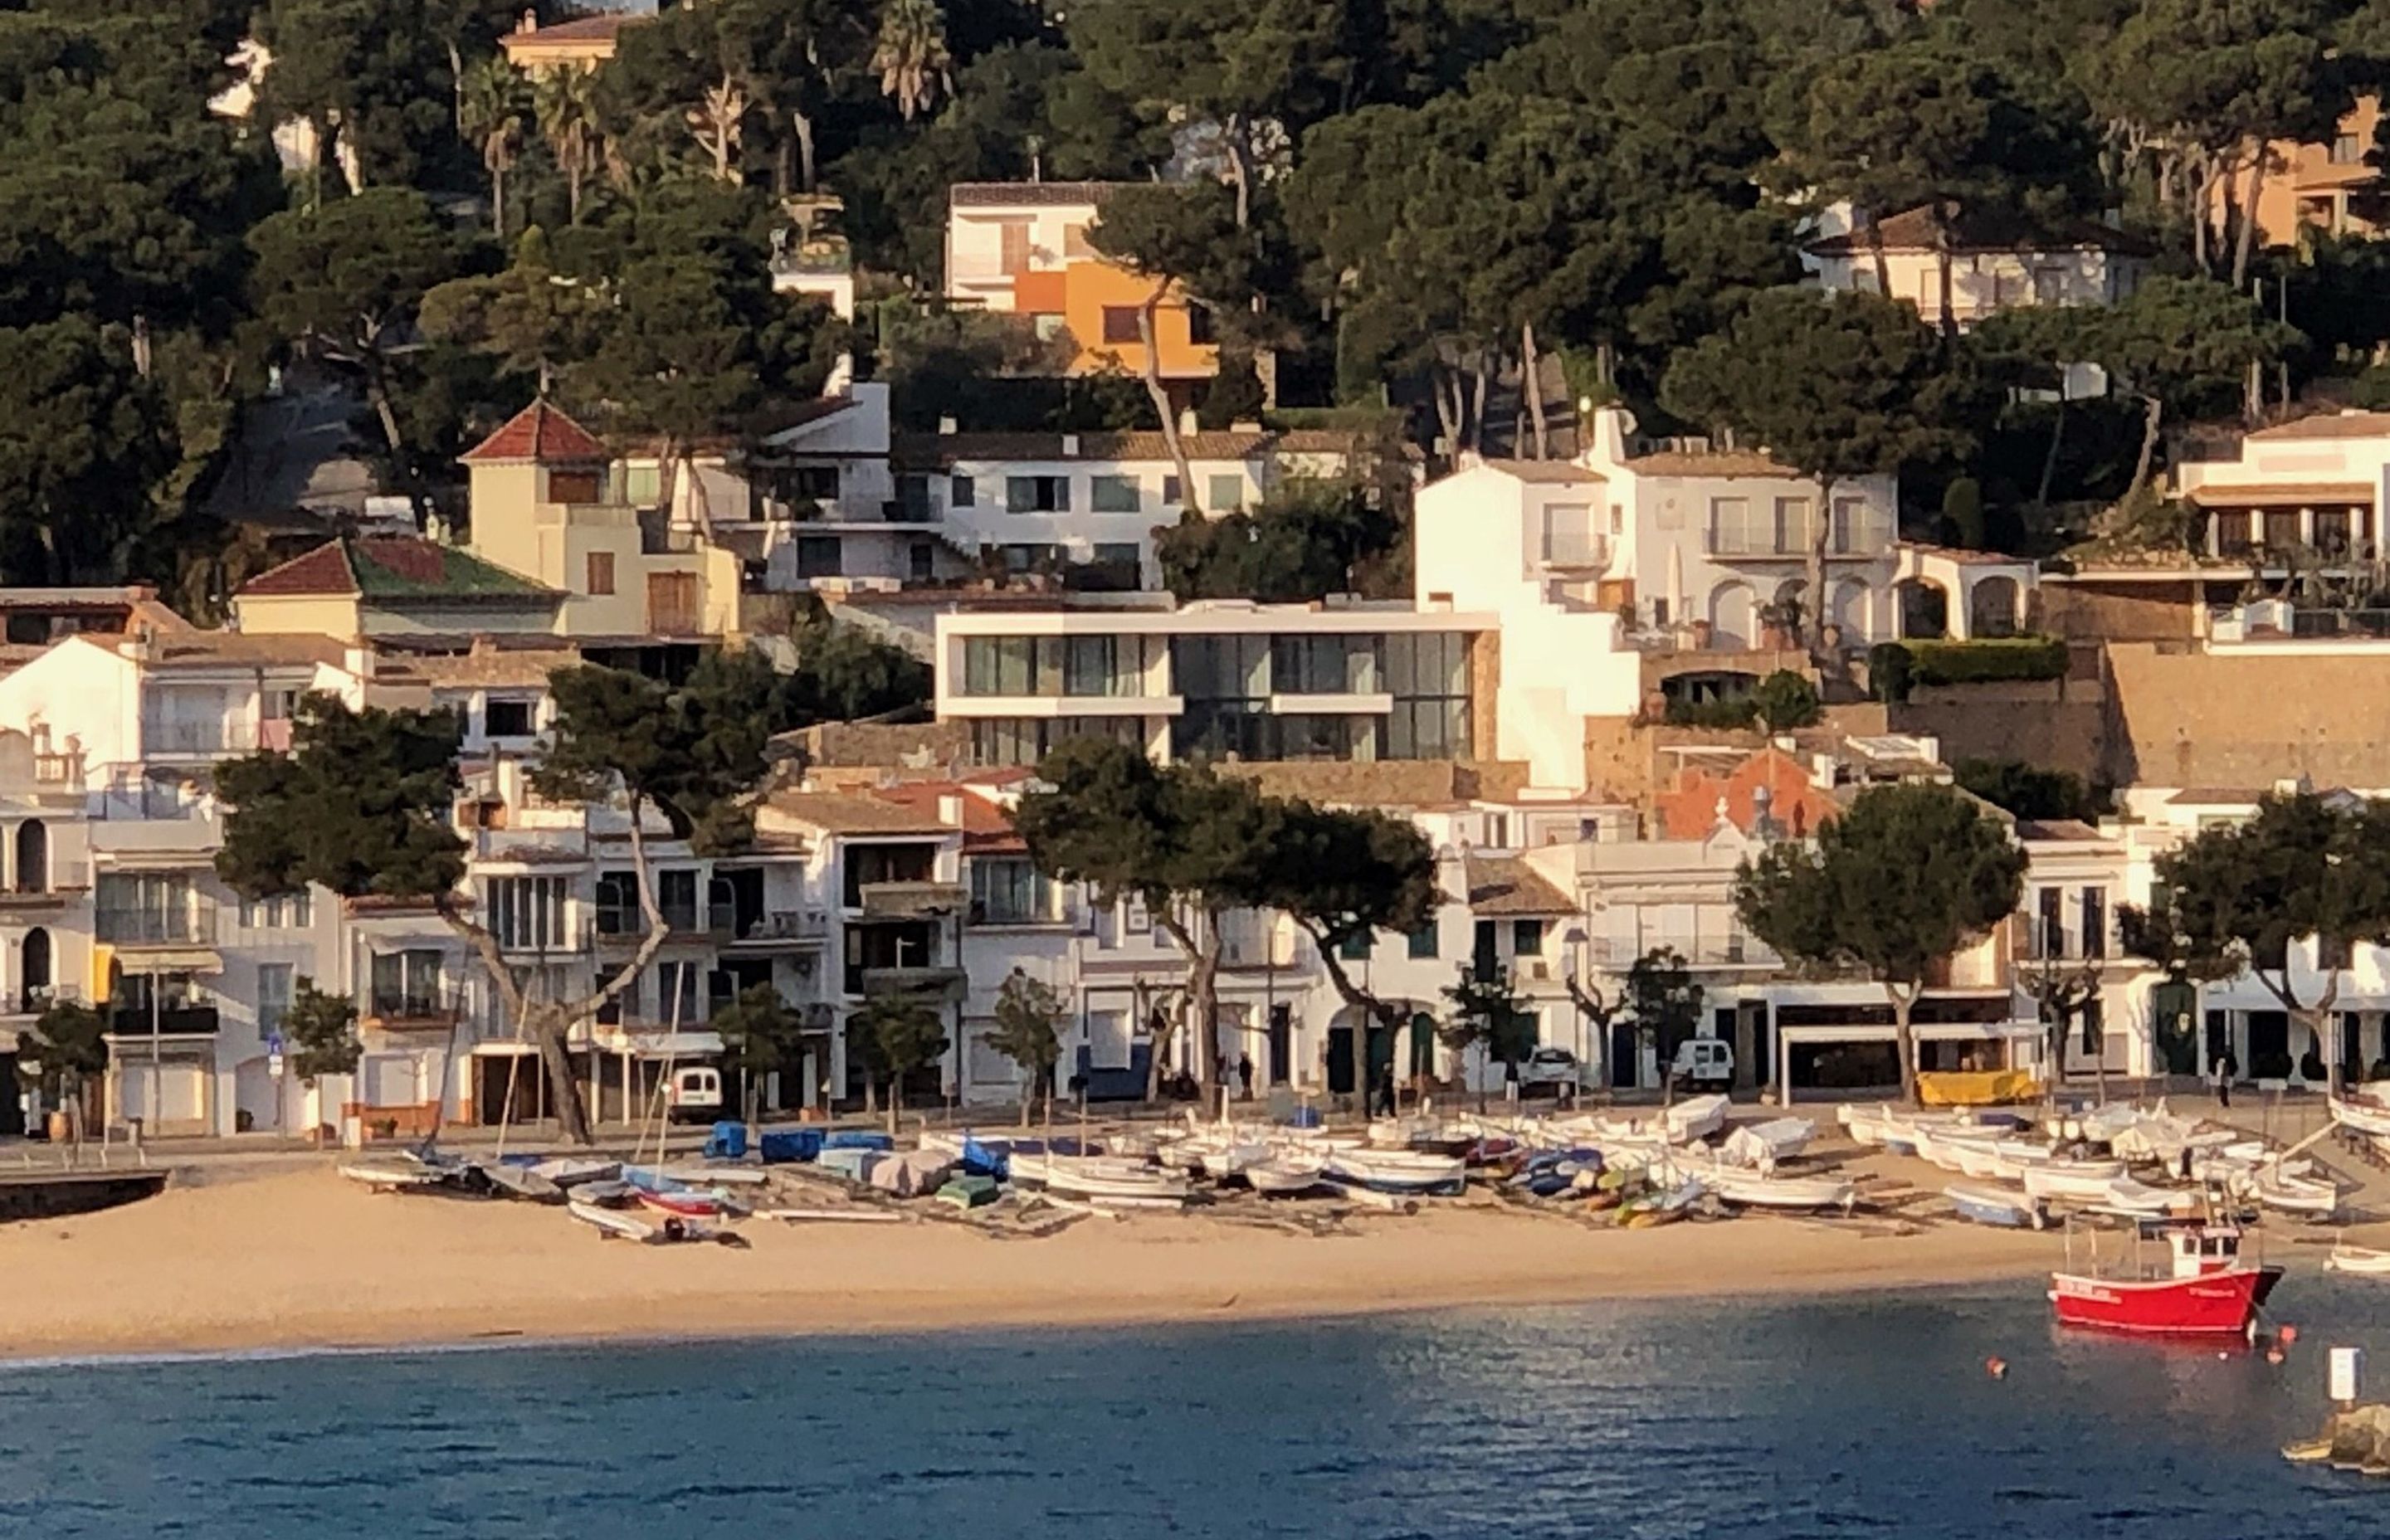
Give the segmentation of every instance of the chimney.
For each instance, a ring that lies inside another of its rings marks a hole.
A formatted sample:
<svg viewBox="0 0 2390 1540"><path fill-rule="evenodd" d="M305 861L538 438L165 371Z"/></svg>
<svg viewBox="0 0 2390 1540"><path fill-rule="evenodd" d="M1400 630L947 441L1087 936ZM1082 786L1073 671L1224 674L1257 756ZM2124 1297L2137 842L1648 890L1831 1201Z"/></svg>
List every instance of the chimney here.
<svg viewBox="0 0 2390 1540"><path fill-rule="evenodd" d="M1179 432L1183 435L1190 436L1200 431L1200 420L1197 413L1191 408L1181 413L1179 417Z"/></svg>
<svg viewBox="0 0 2390 1540"><path fill-rule="evenodd" d="M1081 441L1077 433L1066 433L1061 436L1061 454L1064 458L1074 458L1079 456Z"/></svg>
<svg viewBox="0 0 2390 1540"><path fill-rule="evenodd" d="M954 436L957 431L957 422L954 417L941 417L938 423L938 433L943 436Z"/></svg>
<svg viewBox="0 0 2390 1540"><path fill-rule="evenodd" d="M959 828L963 821L964 814L963 796L959 793L941 793L938 799L938 810L940 821L947 826Z"/></svg>
<svg viewBox="0 0 2390 1540"><path fill-rule="evenodd" d="M1628 458L1627 444L1636 429L1636 422L1632 414L1622 406L1608 405L1595 408L1590 415L1593 430L1592 438L1586 459L1595 466L1622 464Z"/></svg>
<svg viewBox="0 0 2390 1540"><path fill-rule="evenodd" d="M536 32L539 29L537 13L535 9L527 7L520 15L516 30L517 35L529 35Z"/></svg>

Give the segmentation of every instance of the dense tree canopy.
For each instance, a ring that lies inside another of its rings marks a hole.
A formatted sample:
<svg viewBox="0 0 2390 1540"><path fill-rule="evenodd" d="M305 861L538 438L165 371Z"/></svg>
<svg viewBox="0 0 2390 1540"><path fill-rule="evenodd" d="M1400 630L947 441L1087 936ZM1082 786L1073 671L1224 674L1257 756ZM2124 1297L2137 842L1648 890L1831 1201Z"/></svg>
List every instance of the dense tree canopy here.
<svg viewBox="0 0 2390 1540"><path fill-rule="evenodd" d="M1882 985L1895 1014L1902 1095L1914 1102L1918 1067L1910 1017L1931 969L2013 915L2022 895L2025 856L1999 821L1953 788L1923 783L1906 783L1866 789L1810 842L1780 841L1743 865L1736 885L1736 908L1750 931L1796 965L1855 969Z"/></svg>
<svg viewBox="0 0 2390 1540"><path fill-rule="evenodd" d="M2294 1059L2316 1054L2334 1092L2347 1070L2337 1034L2328 1033L2353 943L2390 940L2390 813L2379 804L2303 791L2267 798L2245 823L2206 828L2189 842L2158 857L2155 876L2163 905L2119 914L2127 947L2179 978L2229 977L2245 969L2258 980L2306 1033L2289 1049ZM2288 1078L2292 1066L2252 1066L2252 1072L2263 1078Z"/></svg>
<svg viewBox="0 0 2390 1540"><path fill-rule="evenodd" d="M1282 0L1205 10L1167 0L1092 0L1047 10L1009 0L709 0L626 27L610 64L524 79L496 45L527 8L554 20L561 0L32 0L0 19L0 333L71 321L96 330L17 344L50 359L96 345L134 362L139 390L109 393L87 464L111 489L96 537L58 529L55 468L0 509L0 575L164 574L240 533L196 517L273 362L330 364L359 394L363 436L397 485L434 497L458 449L545 385L601 428L685 446L737 439L821 381L851 334L770 288L775 232L852 241L874 366L925 385L921 410L994 428L1120 422L1117 379L1021 407L1015 391L971 388L1047 366L1031 350L941 347L907 359L924 330L876 324L875 306L933 311L944 280L945 190L958 182L1034 178L1125 183L1090 238L1155 280L1157 302L1201 304L1228 357L1210 417L1340 401L1416 411L1415 436L1447 452L1565 453L1568 401L1625 399L1661 431L1662 380L1797 274L1805 222L1847 197L1861 232L1913 207L1945 247L1972 218L2114 217L2157 250L2155 293L2118 327L2041 340L2103 366L2124 402L2168 418L2229 409L2249 362L2353 373L2390 337L2361 263L2258 250L2252 212L2283 171L2251 147L2285 137L2328 142L2357 95L2390 81L2390 10L2378 0ZM1985 527L2123 478L2109 410L2066 402L1997 412L2049 432L2047 468L1968 465L1991 502ZM2250 280L2289 283L2295 338L2226 311ZM260 43L247 118L212 110L244 38ZM1963 381L1978 349L1949 338L1925 365ZM1146 406L1173 437L1189 391L1176 381ZM2007 451L1984 397L1972 437ZM308 128L324 152L276 174ZM2142 474L2164 446L2152 415Z"/></svg>

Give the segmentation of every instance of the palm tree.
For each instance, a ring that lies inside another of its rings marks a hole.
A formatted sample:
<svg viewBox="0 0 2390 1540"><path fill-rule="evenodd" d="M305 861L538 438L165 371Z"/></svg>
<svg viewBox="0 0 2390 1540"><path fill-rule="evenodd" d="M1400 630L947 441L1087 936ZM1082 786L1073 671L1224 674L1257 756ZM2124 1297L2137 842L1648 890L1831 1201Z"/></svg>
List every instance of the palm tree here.
<svg viewBox="0 0 2390 1540"><path fill-rule="evenodd" d="M457 107L459 129L467 141L476 145L493 181L493 225L502 242L507 233L505 180L523 145L525 134L525 96L523 78L502 54L494 54L471 66L461 81Z"/></svg>
<svg viewBox="0 0 2390 1540"><path fill-rule="evenodd" d="M940 91L952 95L950 70L953 61L946 44L944 19L934 0L888 0L870 67L880 73L882 94L893 98L907 122L932 106Z"/></svg>
<svg viewBox="0 0 2390 1540"><path fill-rule="evenodd" d="M567 68L549 71L536 79L533 90L533 110L539 132L567 180L570 221L577 224L583 180L600 164L600 130L595 71Z"/></svg>

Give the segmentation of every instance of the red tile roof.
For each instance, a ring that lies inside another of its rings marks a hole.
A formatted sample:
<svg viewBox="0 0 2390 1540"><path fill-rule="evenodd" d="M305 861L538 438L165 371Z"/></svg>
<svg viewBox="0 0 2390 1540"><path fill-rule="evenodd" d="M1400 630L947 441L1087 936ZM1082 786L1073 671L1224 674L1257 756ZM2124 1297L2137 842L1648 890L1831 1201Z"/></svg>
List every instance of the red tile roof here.
<svg viewBox="0 0 2390 1540"><path fill-rule="evenodd" d="M623 29L633 23L655 19L645 15L619 15L581 18L513 32L501 39L501 45L510 50L519 45L578 42L615 43Z"/></svg>
<svg viewBox="0 0 2390 1540"><path fill-rule="evenodd" d="M241 587L236 597L283 596L361 597L369 599L555 599L555 592L463 551L418 537L379 536L335 540L266 571Z"/></svg>
<svg viewBox="0 0 2390 1540"><path fill-rule="evenodd" d="M611 457L605 444L545 399L535 401L481 443L460 457L465 464L527 462L550 464L604 462Z"/></svg>
<svg viewBox="0 0 2390 1540"><path fill-rule="evenodd" d="M341 543L334 540L274 568L244 584L239 592L244 596L299 595L355 595L361 591L350 566L346 550Z"/></svg>

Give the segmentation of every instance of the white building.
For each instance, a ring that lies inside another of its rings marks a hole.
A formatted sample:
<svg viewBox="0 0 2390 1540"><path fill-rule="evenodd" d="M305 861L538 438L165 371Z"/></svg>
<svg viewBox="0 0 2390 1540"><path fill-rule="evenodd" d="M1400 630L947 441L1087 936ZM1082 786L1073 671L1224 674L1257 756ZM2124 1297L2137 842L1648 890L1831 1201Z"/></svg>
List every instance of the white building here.
<svg viewBox="0 0 2390 1540"><path fill-rule="evenodd" d="M92 899L84 781L80 755L57 751L47 736L0 728L0 1073L12 1092L17 1087L18 1034L30 1029L53 1002L86 1000L91 969ZM0 1136L23 1133L22 1106L16 1095L0 1095Z"/></svg>
<svg viewBox="0 0 2390 1540"><path fill-rule="evenodd" d="M2111 225L2085 220L2036 223L1987 212L1968 212L1956 218L1947 237L1951 263L1951 316L1962 329L2003 310L2026 305L2113 304L2129 296L2148 271L2154 250L2144 241ZM1873 234L1851 226L1846 206L1830 222L1832 228L1804 247L1804 263L1825 289L1841 291L1879 292L1876 250L1882 249L1892 297L1913 302L1922 320L1937 326L1942 319L1942 237L1929 209L1914 209L1881 219Z"/></svg>
<svg viewBox="0 0 2390 1540"><path fill-rule="evenodd" d="M2390 413L2352 410L2306 417L2242 434L2231 458L2204 453L2185 459L2173 469L2177 494L2199 510L2203 528L2193 539L2194 550L2217 560L2237 560L2280 569L2286 563L2369 563L2382 550L2379 517L2390 474Z"/></svg>
<svg viewBox="0 0 2390 1540"><path fill-rule="evenodd" d="M1489 661L1497 617L1489 613L1359 601L1283 606L1220 599L1174 607L1165 602L954 608L935 617L936 712L940 721L969 723L974 764L1030 765L1069 736L1099 736L1136 745L1161 759L1236 757L1250 760L1435 760L1491 758L1479 671Z"/></svg>
<svg viewBox="0 0 2390 1540"><path fill-rule="evenodd" d="M960 184L950 190L944 263L947 297L1001 314L1016 311L1016 283L1024 273L1062 274L1072 261L1087 261L1097 256L1086 236L1110 186L1102 183Z"/></svg>

